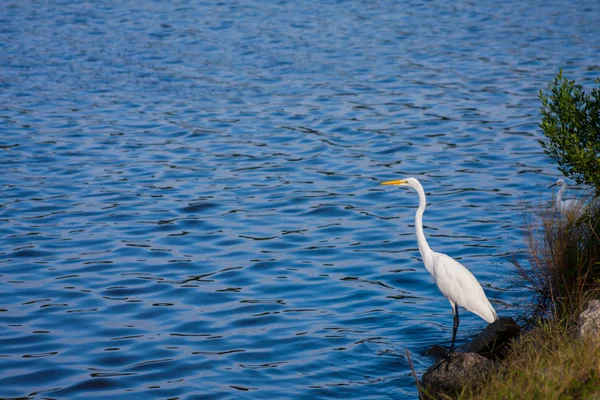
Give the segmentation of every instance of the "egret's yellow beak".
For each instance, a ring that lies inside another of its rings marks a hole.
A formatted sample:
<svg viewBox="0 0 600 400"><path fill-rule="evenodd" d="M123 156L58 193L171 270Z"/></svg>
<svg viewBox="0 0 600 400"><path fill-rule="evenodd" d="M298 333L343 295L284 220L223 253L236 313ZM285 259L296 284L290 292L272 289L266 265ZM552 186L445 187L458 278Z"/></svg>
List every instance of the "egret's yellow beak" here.
<svg viewBox="0 0 600 400"><path fill-rule="evenodd" d="M403 180L396 180L383 182L380 184L385 185L400 185L407 184L407 182L404 178Z"/></svg>

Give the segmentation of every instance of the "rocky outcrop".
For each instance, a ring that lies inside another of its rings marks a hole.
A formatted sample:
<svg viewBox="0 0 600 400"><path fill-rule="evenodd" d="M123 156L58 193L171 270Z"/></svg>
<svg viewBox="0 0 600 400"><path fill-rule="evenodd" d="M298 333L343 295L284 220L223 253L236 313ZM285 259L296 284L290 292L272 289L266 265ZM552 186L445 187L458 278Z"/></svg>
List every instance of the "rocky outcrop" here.
<svg viewBox="0 0 600 400"><path fill-rule="evenodd" d="M421 381L422 387L424 391L423 396L426 399L438 399L453 398L462 390L464 386L470 384L475 371L483 373L494 368L494 363L490 360L476 353L466 353L456 352L450 357L443 357L438 359L424 374Z"/></svg>
<svg viewBox="0 0 600 400"><path fill-rule="evenodd" d="M490 324L467 345L466 352L455 352L451 357L447 356L439 346L435 346L426 354L438 356L437 360L424 374L421 381L424 392L423 396L427 399L443 399L454 398L467 385L473 384L473 378L479 376L495 368L494 360L500 360L505 356L510 346L510 341L519 336L520 328L512 318L503 317Z"/></svg>
<svg viewBox="0 0 600 400"><path fill-rule="evenodd" d="M491 359L495 360L504 358L510 346L510 342L520 335L521 330L512 317L502 317L488 326L472 340L466 348L466 352L470 352L477 353Z"/></svg>
<svg viewBox="0 0 600 400"><path fill-rule="evenodd" d="M518 337L521 332L520 328L513 319L504 317L489 325L467 345L464 352L455 352L450 358L440 346L434 346L425 354L437 358L434 364L423 374L421 382L422 389L421 397L425 399L454 399L468 385L476 384L478 378L496 368L499 362L507 355L511 341ZM600 300L589 301L587 308L579 315L577 327L577 336L582 339L589 340L600 340Z"/></svg>
<svg viewBox="0 0 600 400"><path fill-rule="evenodd" d="M588 339L596 338L596 340L600 339L600 300L593 300L589 302L589 303L585 311L580 314L578 318L578 327L577 334L579 338Z"/></svg>

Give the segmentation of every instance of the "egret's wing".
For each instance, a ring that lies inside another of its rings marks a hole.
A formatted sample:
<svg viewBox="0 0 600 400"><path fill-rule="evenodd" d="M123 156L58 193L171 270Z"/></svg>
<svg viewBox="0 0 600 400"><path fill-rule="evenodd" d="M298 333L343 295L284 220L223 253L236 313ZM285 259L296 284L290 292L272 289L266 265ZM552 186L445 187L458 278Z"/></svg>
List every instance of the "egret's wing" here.
<svg viewBox="0 0 600 400"><path fill-rule="evenodd" d="M439 289L451 302L463 307L479 316L490 323L497 319L497 314L487 298L481 285L470 271L460 263L448 256L442 253L435 253L434 260L434 279Z"/></svg>

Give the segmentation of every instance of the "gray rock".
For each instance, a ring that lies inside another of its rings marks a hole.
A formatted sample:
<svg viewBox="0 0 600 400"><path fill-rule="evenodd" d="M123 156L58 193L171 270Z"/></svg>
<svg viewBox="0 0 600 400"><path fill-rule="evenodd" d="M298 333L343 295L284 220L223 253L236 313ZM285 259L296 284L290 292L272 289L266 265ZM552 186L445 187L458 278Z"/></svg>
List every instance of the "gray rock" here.
<svg viewBox="0 0 600 400"><path fill-rule="evenodd" d="M466 348L466 352L477 353L491 359L503 359L510 347L510 342L520 334L520 328L512 318L508 317L502 317L488 326L472 340Z"/></svg>
<svg viewBox="0 0 600 400"><path fill-rule="evenodd" d="M593 300L589 302L589 303L585 311L582 312L578 318L578 338L600 338L600 300Z"/></svg>
<svg viewBox="0 0 600 400"><path fill-rule="evenodd" d="M444 396L454 397L462 390L464 386L470 384L475 373L483 373L494 368L494 363L490 360L476 353L465 353L455 352L450 359L445 357L439 359L423 374L421 382L423 388L426 393L425 399L435 399L444 398Z"/></svg>

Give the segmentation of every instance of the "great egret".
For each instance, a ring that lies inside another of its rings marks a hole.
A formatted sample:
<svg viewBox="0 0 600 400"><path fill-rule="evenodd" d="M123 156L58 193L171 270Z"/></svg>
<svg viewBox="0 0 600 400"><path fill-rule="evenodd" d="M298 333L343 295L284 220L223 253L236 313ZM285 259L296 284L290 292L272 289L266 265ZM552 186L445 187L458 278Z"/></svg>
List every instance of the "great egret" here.
<svg viewBox="0 0 600 400"><path fill-rule="evenodd" d="M498 319L497 314L487 298L482 287L474 276L466 267L447 255L433 251L429 246L424 235L422 219L426 206L426 197L422 186L418 180L413 178L383 182L383 185L407 186L415 189L419 196L419 206L415 214L415 226L418 245L424 265L433 278L439 289L449 301L453 312L454 320L452 340L449 354L453 354L456 335L459 324L458 305L477 315L489 323L492 323Z"/></svg>
<svg viewBox="0 0 600 400"><path fill-rule="evenodd" d="M563 179L558 179L555 183L549 186L549 188L556 186L560 186L556 199L556 208L560 213L564 215L577 214L581 214L581 205L578 200L573 199L563 200L563 196L566 189L567 185Z"/></svg>

